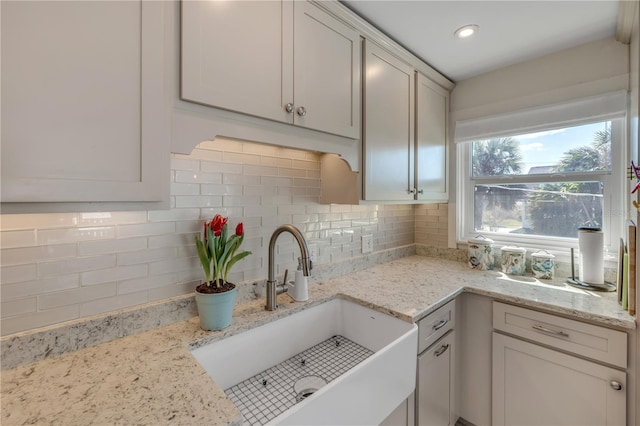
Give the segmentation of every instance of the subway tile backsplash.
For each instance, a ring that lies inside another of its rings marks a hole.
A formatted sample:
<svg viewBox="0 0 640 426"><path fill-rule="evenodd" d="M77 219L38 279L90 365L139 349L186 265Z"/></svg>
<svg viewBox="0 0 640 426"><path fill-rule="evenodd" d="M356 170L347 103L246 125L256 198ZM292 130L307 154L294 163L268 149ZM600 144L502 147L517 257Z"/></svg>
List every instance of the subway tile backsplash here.
<svg viewBox="0 0 640 426"><path fill-rule="evenodd" d="M230 278L235 283L267 279L267 249L271 233L279 224L292 223L301 229L310 243L318 246L318 266L361 255L361 235L373 234L374 252L415 243L447 247L447 205L375 205L353 206L319 204L320 188L320 158L318 153L231 140L220 139L201 144L189 155L173 155L171 166L171 209L162 211L34 214L0 216L0 280L1 334L5 335L190 293L203 278L195 250L194 237L201 231L203 221L218 213L230 217L231 227L243 220L246 234L243 248L252 251L252 255L236 265ZM279 238L276 259L278 275L296 267L297 249L292 238L285 234Z"/></svg>

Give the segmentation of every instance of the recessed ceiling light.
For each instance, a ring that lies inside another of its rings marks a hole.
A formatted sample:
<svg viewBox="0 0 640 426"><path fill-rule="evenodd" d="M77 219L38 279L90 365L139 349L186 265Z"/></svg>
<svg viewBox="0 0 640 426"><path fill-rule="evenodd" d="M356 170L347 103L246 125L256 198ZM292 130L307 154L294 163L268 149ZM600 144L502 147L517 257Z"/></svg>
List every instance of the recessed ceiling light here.
<svg viewBox="0 0 640 426"><path fill-rule="evenodd" d="M470 37L477 33L479 29L479 26L474 24L469 24L471 25L466 25L456 30L454 33L455 36L461 39L469 38Z"/></svg>

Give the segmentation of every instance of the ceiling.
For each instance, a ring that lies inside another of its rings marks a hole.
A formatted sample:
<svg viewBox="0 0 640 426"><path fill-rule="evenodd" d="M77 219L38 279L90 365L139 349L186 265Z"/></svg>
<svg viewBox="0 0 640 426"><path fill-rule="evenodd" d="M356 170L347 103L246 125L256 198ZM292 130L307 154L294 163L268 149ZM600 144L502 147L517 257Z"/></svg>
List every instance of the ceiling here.
<svg viewBox="0 0 640 426"><path fill-rule="evenodd" d="M456 82L496 69L575 46L615 35L618 11L618 1L612 0L596 1L589 0L577 1L552 0L546 1L506 0L499 1L467 0L432 1L349 0L341 2L441 73ZM458 39L453 34L455 30L467 24L479 24L479 33L468 39Z"/></svg>

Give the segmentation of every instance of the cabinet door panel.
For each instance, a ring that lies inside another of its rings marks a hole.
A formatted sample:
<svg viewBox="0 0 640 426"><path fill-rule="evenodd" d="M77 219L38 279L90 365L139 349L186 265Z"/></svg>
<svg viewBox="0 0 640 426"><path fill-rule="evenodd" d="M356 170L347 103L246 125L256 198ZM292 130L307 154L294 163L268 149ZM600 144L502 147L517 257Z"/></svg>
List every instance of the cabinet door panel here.
<svg viewBox="0 0 640 426"><path fill-rule="evenodd" d="M161 201L168 184L168 136L164 130L164 96L163 5L150 2L9 2L2 4L2 202L149 201ZM166 179L167 185L158 184Z"/></svg>
<svg viewBox="0 0 640 426"><path fill-rule="evenodd" d="M417 425L434 426L445 426L451 424L452 416L452 391L454 360L454 347L455 335L452 331L418 357L417 411Z"/></svg>
<svg viewBox="0 0 640 426"><path fill-rule="evenodd" d="M182 78L181 95L183 99L203 104L285 122L292 123L293 115L286 112L284 106L293 100L290 56L293 48L293 39L284 29L292 27L292 7L291 2L269 1L182 1L182 27L181 54Z"/></svg>
<svg viewBox="0 0 640 426"><path fill-rule="evenodd" d="M626 373L621 371L493 332L493 425L538 425L543 426L562 425L569 426L578 425L585 426L626 425ZM622 390L614 390L611 385L612 380L622 384Z"/></svg>
<svg viewBox="0 0 640 426"><path fill-rule="evenodd" d="M307 111L305 116L294 114L294 120L297 125L353 138L359 138L360 122L360 81L361 47L359 33L343 24L308 2L294 2L294 95L296 108L303 107Z"/></svg>
<svg viewBox="0 0 640 426"><path fill-rule="evenodd" d="M418 190L418 200L429 200L446 201L448 197L447 190L447 129L449 102L449 93L420 74L417 74L416 145L416 186Z"/></svg>
<svg viewBox="0 0 640 426"><path fill-rule="evenodd" d="M365 42L365 118L363 142L365 159L364 172L365 176L364 199L388 201L397 200L413 200L414 196L410 191L413 187L414 85L414 69L372 43Z"/></svg>

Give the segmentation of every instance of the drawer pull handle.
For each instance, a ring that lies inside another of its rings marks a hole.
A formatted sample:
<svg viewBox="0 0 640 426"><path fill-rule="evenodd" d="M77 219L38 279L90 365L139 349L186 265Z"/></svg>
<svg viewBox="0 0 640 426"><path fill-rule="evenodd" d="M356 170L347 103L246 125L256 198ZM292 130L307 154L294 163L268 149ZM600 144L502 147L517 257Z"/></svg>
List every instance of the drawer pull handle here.
<svg viewBox="0 0 640 426"><path fill-rule="evenodd" d="M441 356L442 354L446 352L449 347L449 344L448 344L441 346L439 349L434 352L434 355L437 357Z"/></svg>
<svg viewBox="0 0 640 426"><path fill-rule="evenodd" d="M611 388L617 391L619 391L623 389L623 387L621 383L617 381L611 381L610 384Z"/></svg>
<svg viewBox="0 0 640 426"><path fill-rule="evenodd" d="M448 320L442 320L437 323L433 325L433 330L437 331L438 330L445 326L448 322Z"/></svg>
<svg viewBox="0 0 640 426"><path fill-rule="evenodd" d="M563 331L552 330L540 325L533 325L532 328L538 331L566 338L569 338L569 334Z"/></svg>

